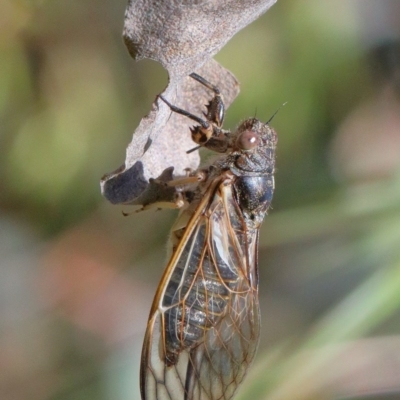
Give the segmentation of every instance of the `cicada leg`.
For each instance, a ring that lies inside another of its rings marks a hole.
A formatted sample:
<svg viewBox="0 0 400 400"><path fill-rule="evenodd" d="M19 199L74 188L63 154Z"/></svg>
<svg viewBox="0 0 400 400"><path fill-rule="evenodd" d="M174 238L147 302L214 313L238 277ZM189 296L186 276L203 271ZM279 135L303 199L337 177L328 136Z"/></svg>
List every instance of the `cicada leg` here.
<svg viewBox="0 0 400 400"><path fill-rule="evenodd" d="M214 132L215 127L212 121L207 121L201 118L194 115L189 112L171 104L170 102L160 95L159 98L167 104L172 111L185 116L193 120L200 125L191 128L192 138L195 142L201 145L205 143L210 139Z"/></svg>
<svg viewBox="0 0 400 400"><path fill-rule="evenodd" d="M203 146L213 151L220 153L225 153L229 147L229 143L228 136L230 132L226 131L221 128L224 119L225 111L223 100L218 87L213 85L205 79L194 73L193 72L190 76L206 87L214 92L214 96L206 106L207 108L207 113L203 113L205 120L195 115L172 104L162 96L160 95L160 99L166 103L172 111L185 116L200 124L190 128L193 141L199 145L199 146L189 150L187 153L197 150Z"/></svg>
<svg viewBox="0 0 400 400"><path fill-rule="evenodd" d="M168 186L174 187L179 186L190 185L198 183L206 180L207 178L207 170L200 170L202 169L195 171L186 171L188 172L187 176L177 178L168 182L167 181Z"/></svg>
<svg viewBox="0 0 400 400"><path fill-rule="evenodd" d="M159 179L149 179L149 186L152 187L154 192L158 192L159 199L154 201L145 202L140 209L133 211L136 213L152 209L179 209L193 200L193 192L190 188L199 183L199 182L207 180L207 170L187 170L186 176L184 176L169 180ZM125 213L124 213L124 215L130 215Z"/></svg>
<svg viewBox="0 0 400 400"><path fill-rule="evenodd" d="M207 120L212 122L218 127L222 127L224 119L225 113L225 108L222 96L218 87L212 84L202 77L195 73L190 74L190 76L197 81L202 84L206 87L214 92L214 96L206 106L207 108L207 113L203 113Z"/></svg>

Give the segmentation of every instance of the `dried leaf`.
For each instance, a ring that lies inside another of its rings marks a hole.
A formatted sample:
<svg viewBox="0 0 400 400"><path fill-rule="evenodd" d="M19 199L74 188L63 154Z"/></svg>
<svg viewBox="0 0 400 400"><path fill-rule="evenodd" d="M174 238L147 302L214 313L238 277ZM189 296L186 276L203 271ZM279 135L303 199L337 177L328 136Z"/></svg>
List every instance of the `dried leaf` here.
<svg viewBox="0 0 400 400"><path fill-rule="evenodd" d="M125 14L124 39L130 53L134 59L148 58L158 61L168 70L170 82L162 95L173 104L200 116L211 97L211 92L188 76L192 72L196 72L219 87L224 98L227 108L239 93L239 86L234 76L211 58L215 55L232 36L271 7L277 0L239 0L182 1L130 0ZM182 175L186 167L196 169L199 164L199 156L197 151L189 154L185 152L194 147L188 127L194 124L187 118L172 112L161 100L156 99L149 115L143 118L135 132L132 140L127 149L125 164L116 171L104 176L101 181L102 194L112 203L142 204L145 197L147 202L156 201L162 194L155 195L154 187L149 184L149 179L160 176L167 168L174 167L174 174Z"/></svg>

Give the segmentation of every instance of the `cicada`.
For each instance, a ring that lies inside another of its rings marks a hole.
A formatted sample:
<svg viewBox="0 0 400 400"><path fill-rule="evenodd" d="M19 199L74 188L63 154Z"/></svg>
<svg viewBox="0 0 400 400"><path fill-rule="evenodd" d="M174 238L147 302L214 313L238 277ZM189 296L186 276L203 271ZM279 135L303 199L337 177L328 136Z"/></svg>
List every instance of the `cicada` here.
<svg viewBox="0 0 400 400"><path fill-rule="evenodd" d="M260 227L271 203L274 189L274 171L277 134L269 125L255 118L246 119L234 132L222 129L224 114L224 105L219 88L193 72L190 76L214 92L203 119L170 104L165 98L161 98L173 111L182 114L199 123L191 129L193 140L199 145L223 155L210 164L168 183L176 188L177 206L181 208L180 214L172 230L171 237L172 254L157 290L151 309L142 351L140 379L142 400L204 400L231 399L242 381L255 355L259 340L260 322L258 295L258 241Z"/></svg>

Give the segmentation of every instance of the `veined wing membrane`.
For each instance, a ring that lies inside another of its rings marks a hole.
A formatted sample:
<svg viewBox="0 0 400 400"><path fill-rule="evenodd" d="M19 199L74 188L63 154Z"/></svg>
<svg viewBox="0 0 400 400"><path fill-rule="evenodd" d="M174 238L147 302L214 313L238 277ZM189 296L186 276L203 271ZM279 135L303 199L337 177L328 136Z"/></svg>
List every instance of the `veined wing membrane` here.
<svg viewBox="0 0 400 400"><path fill-rule="evenodd" d="M141 378L142 399L147 400L203 400L230 399L243 378L254 356L258 342L259 330L259 316L257 295L256 260L257 232L249 231L233 195L232 181L226 184L227 177L211 184L189 222L181 240L165 272L152 307L142 355Z"/></svg>

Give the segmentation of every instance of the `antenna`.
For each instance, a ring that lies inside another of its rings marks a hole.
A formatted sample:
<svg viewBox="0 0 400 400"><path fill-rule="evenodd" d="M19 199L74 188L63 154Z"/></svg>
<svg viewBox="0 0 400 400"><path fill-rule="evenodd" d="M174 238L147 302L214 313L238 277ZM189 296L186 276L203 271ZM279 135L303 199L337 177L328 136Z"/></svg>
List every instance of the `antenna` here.
<svg viewBox="0 0 400 400"><path fill-rule="evenodd" d="M266 125L270 123L276 115L281 108L287 104L287 102L284 103L277 109L266 123L265 123Z"/></svg>

